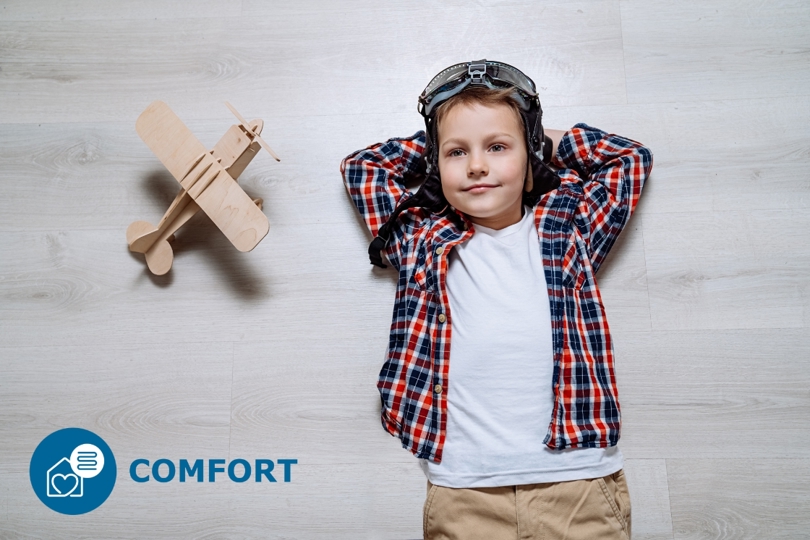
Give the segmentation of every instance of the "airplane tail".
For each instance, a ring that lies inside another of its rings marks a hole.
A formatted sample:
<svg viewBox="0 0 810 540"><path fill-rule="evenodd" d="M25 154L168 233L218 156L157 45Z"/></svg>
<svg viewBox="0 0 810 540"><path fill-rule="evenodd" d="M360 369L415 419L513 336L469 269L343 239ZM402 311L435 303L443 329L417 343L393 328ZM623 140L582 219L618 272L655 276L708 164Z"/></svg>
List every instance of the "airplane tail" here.
<svg viewBox="0 0 810 540"><path fill-rule="evenodd" d="M136 221L129 226L126 233L130 251L138 253L144 253L149 270L156 275L164 275L170 270L173 262L173 251L167 239L160 239L161 231L153 225L144 221Z"/></svg>
<svg viewBox="0 0 810 540"><path fill-rule="evenodd" d="M158 228L147 222L143 221L136 221L129 226L126 232L127 241L130 251L138 253L146 253L152 246L159 237L160 232Z"/></svg>
<svg viewBox="0 0 810 540"><path fill-rule="evenodd" d="M173 251L171 246L167 240L162 240L153 244L145 253L146 262L149 269L154 275L165 275L171 268L173 260Z"/></svg>

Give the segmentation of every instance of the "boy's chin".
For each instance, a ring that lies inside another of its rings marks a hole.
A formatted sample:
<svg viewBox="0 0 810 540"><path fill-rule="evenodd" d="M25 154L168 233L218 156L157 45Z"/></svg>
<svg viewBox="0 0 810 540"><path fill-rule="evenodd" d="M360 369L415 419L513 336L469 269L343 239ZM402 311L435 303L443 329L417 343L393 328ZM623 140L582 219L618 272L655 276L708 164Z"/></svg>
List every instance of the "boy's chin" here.
<svg viewBox="0 0 810 540"><path fill-rule="evenodd" d="M476 219L494 219L512 213L519 212L522 216L522 198L517 202L511 202L508 204L498 203L498 202L487 204L488 201L479 201L479 204L466 204L454 205L455 208L471 218Z"/></svg>
<svg viewBox="0 0 810 540"><path fill-rule="evenodd" d="M471 211L465 211L457 207L457 209L463 213L474 223L488 227L497 224L501 226L507 226L515 223L521 220L523 216L523 208L521 204L519 210L505 209L494 209L485 210L472 208Z"/></svg>

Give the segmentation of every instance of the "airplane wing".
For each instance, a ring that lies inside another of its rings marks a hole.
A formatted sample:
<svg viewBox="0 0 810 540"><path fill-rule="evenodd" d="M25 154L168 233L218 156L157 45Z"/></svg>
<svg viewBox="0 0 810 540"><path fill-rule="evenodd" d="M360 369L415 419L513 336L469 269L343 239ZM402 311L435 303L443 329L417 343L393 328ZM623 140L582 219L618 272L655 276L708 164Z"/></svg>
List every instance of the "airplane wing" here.
<svg viewBox="0 0 810 540"><path fill-rule="evenodd" d="M239 251L250 251L262 240L269 230L268 219L244 191L164 102L155 101L140 115L136 123L136 132L201 208Z"/></svg>
<svg viewBox="0 0 810 540"><path fill-rule="evenodd" d="M208 151L205 147L193 134L169 107L166 103L159 101L153 101L139 117L136 122L136 132L176 179L181 182L190 165L201 154Z"/></svg>
<svg viewBox="0 0 810 540"><path fill-rule="evenodd" d="M252 250L268 233L269 225L267 218L254 202L211 154L205 153L195 160L187 175L181 180L181 184L198 205L214 222L237 249L244 252Z"/></svg>

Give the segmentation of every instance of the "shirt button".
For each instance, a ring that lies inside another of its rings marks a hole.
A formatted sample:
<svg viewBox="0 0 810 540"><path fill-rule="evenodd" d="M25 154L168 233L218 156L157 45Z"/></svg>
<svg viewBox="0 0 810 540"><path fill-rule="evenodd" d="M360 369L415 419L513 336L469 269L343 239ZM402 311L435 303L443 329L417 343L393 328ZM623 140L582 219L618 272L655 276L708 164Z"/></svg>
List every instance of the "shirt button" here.
<svg viewBox="0 0 810 540"><path fill-rule="evenodd" d="M446 319L446 315L442 313L438 317L439 322L441 323L445 323L447 318Z"/></svg>
<svg viewBox="0 0 810 540"><path fill-rule="evenodd" d="M436 384L434 387L434 389L435 393L440 394L442 393L442 387L440 384Z"/></svg>
<svg viewBox="0 0 810 540"><path fill-rule="evenodd" d="M441 255L443 253L444 249L444 247L443 246L439 246L435 251L435 252L437 255Z"/></svg>

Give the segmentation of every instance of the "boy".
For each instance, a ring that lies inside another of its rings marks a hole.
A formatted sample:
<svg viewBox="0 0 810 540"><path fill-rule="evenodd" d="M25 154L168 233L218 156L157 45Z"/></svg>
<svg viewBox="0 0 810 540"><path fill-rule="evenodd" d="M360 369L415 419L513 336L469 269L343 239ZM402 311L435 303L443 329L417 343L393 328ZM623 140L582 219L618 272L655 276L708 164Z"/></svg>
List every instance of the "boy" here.
<svg viewBox="0 0 810 540"><path fill-rule="evenodd" d="M416 455L429 481L423 513L425 538L493 539L555 538L630 538L630 502L619 448L620 413L613 366L613 348L603 306L594 275L632 213L652 166L652 152L638 143L579 123L567 132L542 130L540 103L533 82L511 65L486 60L455 65L439 73L420 96L420 111L426 120L426 131L368 147L345 158L340 166L348 191L375 238L369 251L373 263L381 265L380 249L400 274L387 355L378 383L383 427ZM405 189L405 179L425 178L416 194Z"/></svg>

